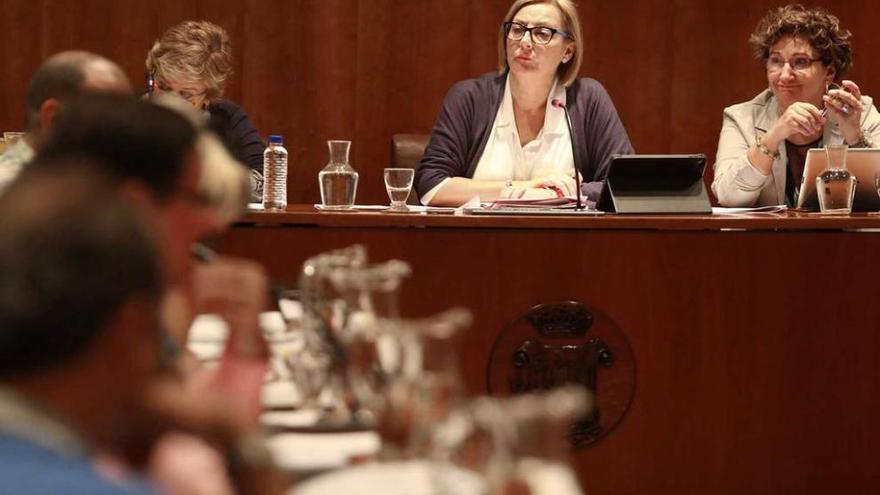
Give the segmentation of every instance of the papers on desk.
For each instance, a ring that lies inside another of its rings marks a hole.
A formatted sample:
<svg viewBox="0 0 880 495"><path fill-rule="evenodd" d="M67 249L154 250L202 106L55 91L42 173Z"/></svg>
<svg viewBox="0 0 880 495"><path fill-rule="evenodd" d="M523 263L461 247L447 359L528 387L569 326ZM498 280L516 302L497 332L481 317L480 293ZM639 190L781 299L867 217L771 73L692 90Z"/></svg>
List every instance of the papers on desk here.
<svg viewBox="0 0 880 495"><path fill-rule="evenodd" d="M525 208L574 208L576 205L576 198L563 197L557 198L527 199L498 199L486 206L489 209L496 209L508 207Z"/></svg>
<svg viewBox="0 0 880 495"><path fill-rule="evenodd" d="M380 436L375 431L362 431L360 432L325 433L283 433L267 438L267 445L276 463L281 469L291 471L311 471L336 469L349 465L352 459L373 456L379 452L381 445ZM359 489L345 493L368 493ZM296 493L308 493L301 491L298 485ZM311 492L315 493L338 493L336 492Z"/></svg>
<svg viewBox="0 0 880 495"><path fill-rule="evenodd" d="M229 334L229 328L226 322L217 315L209 314L203 314L197 316L193 321L188 332L187 349L202 361L212 361L220 358L225 348L225 344ZM278 334L284 331L285 324L279 312L265 312L260 315L260 326L267 335Z"/></svg>
<svg viewBox="0 0 880 495"><path fill-rule="evenodd" d="M437 478L440 473L436 466L426 461L409 461L405 462L376 463L357 466L346 469L317 476L297 485L295 491L295 495L347 495L352 494L375 495L436 495L440 493L453 493L463 495L478 495L487 492L486 482L475 473L458 468L448 467L442 472L442 480Z"/></svg>
<svg viewBox="0 0 880 495"><path fill-rule="evenodd" d="M217 315L209 314L197 315L193 321L188 332L188 338L190 343L195 342L210 342L212 343L223 342L228 338L229 330L228 326L224 320Z"/></svg>
<svg viewBox="0 0 880 495"><path fill-rule="evenodd" d="M298 429L314 427L321 419L324 412L319 409L298 409L300 410L282 411L268 411L261 414L260 419L261 423L268 427Z"/></svg>
<svg viewBox="0 0 880 495"><path fill-rule="evenodd" d="M595 203L583 200L587 208L580 210L576 209L577 202L576 198L568 197L560 198L526 199L499 199L491 203L485 203L478 206L467 206L462 208L463 214L472 215L517 215L566 216L592 216L601 215L605 213L595 209Z"/></svg>
<svg viewBox="0 0 880 495"><path fill-rule="evenodd" d="M218 316L207 314L205 315L198 315L194 320L189 330L188 337L187 349L191 352L201 361L212 361L220 359L225 348L225 342L228 337L229 331L228 326L224 320Z"/></svg>
<svg viewBox="0 0 880 495"><path fill-rule="evenodd" d="M715 215L738 215L761 214L773 214L786 212L787 208L785 205L775 205L770 206L746 208L713 207L711 212Z"/></svg>
<svg viewBox="0 0 880 495"><path fill-rule="evenodd" d="M408 212L391 212L388 205L355 205L349 210L328 209L319 204L313 204L314 208L320 211L340 212L353 211L378 212L384 212L400 214L404 214ZM453 214L456 208L450 207L441 207L414 205L408 205L409 213L445 214Z"/></svg>
<svg viewBox="0 0 880 495"><path fill-rule="evenodd" d="M434 463L427 461L407 461L366 464L316 476L297 485L294 495L345 495L352 494L375 495L434 495L450 493L461 495L476 495L487 493L486 480L477 473L446 463ZM527 492L536 495L583 495L582 491L573 472L569 466L528 459L520 460L516 469L517 475L529 485Z"/></svg>
<svg viewBox="0 0 880 495"><path fill-rule="evenodd" d="M605 213L595 209L595 203L582 199L586 208L582 210L576 210L577 202L576 197L562 197L560 198L525 199L498 199L490 203L477 203L469 202L460 209L463 214L472 215L533 215L586 216L601 215Z"/></svg>
<svg viewBox="0 0 880 495"><path fill-rule="evenodd" d="M225 342L229 334L229 328L227 324L220 316L213 314L202 314L196 316L191 325L188 332L188 339L189 343L200 342L220 343ZM268 311L260 314L259 319L259 324L265 333L270 335L283 332L285 328L285 323L280 313L276 311ZM288 307L294 310L292 306L289 306L295 302L288 302Z"/></svg>
<svg viewBox="0 0 880 495"><path fill-rule="evenodd" d="M265 383L261 392L261 399L263 407L269 409L292 409L299 406L302 402L299 390L293 382L288 380L277 380Z"/></svg>

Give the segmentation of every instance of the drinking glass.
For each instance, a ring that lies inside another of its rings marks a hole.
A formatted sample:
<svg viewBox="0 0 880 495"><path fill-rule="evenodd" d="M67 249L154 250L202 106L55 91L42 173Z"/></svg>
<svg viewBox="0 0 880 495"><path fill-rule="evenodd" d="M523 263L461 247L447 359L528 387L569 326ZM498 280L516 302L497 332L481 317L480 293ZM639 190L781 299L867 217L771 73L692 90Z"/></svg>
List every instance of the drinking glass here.
<svg viewBox="0 0 880 495"><path fill-rule="evenodd" d="M398 211L402 212L409 211L406 203L412 188L414 175L414 170L410 168L384 168L384 180L387 192L390 199L390 211Z"/></svg>
<svg viewBox="0 0 880 495"><path fill-rule="evenodd" d="M829 144L825 146L827 158L827 168L833 170L846 169L846 163L848 146L845 142L840 144Z"/></svg>
<svg viewBox="0 0 880 495"><path fill-rule="evenodd" d="M301 291L286 290L278 295L278 305L285 324L282 330L264 334L271 349L271 370L270 379L292 383L296 391L299 401L296 405L300 407L318 407L322 393L329 383L332 370L333 355L327 344L315 330L313 322L304 318Z"/></svg>
<svg viewBox="0 0 880 495"><path fill-rule="evenodd" d="M449 419L456 409L460 407L464 397L464 385L461 376L459 360L461 332L472 323L472 314L464 308L453 308L430 317L415 320L405 319L389 321L398 339L401 363L396 374L391 375L383 395L382 414L379 419L378 431L383 441L384 457L422 458L432 451L436 425Z"/></svg>
<svg viewBox="0 0 880 495"><path fill-rule="evenodd" d="M826 144L827 168L815 180L820 209L823 214L847 214L851 212L857 180L857 178L846 170L847 144Z"/></svg>
<svg viewBox="0 0 880 495"><path fill-rule="evenodd" d="M880 194L880 171L876 172L875 171L874 180L874 187L878 194L879 196ZM880 211L876 212L872 212L871 215L880 215Z"/></svg>
<svg viewBox="0 0 880 495"><path fill-rule="evenodd" d="M454 489L455 472L464 471L482 474L486 485L482 493L497 494L522 493L564 495L582 494L571 466L571 447L567 440L572 422L593 411L593 398L582 385L571 384L550 391L517 395L512 397L478 397L436 427L431 458L437 463L437 483L441 493L460 493Z"/></svg>

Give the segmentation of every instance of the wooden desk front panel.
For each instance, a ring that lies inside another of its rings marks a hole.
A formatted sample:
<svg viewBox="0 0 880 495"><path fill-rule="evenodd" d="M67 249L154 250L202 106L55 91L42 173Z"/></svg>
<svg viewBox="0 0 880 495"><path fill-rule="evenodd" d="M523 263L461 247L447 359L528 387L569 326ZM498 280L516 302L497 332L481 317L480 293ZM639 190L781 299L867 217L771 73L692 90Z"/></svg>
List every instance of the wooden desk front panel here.
<svg viewBox="0 0 880 495"><path fill-rule="evenodd" d="M880 375L877 284L880 279L880 234L846 232L754 232L471 228L323 227L290 225L271 227L235 226L222 241L221 251L260 259L275 278L294 282L303 259L318 252L359 242L367 246L374 261L401 258L413 264L414 276L404 284L402 307L407 316L425 315L458 304L473 309L476 322L465 338L462 355L467 383L474 393L484 392L487 359L499 329L537 303L578 300L610 316L628 336L636 358L637 382L634 403L617 429L598 444L575 453L583 485L592 494L741 493L870 493L880 486L875 447L880 443Z"/></svg>

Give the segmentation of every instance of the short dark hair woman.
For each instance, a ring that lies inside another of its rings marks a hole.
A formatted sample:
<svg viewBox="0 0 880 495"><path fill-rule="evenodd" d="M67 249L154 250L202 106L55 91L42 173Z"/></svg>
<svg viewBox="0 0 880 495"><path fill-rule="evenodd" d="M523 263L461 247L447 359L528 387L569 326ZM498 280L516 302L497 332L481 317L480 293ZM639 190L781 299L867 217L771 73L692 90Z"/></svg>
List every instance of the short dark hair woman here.
<svg viewBox="0 0 880 495"><path fill-rule="evenodd" d="M856 82L842 79L852 65L850 32L840 27L838 18L819 8L808 9L800 5L788 5L771 11L759 22L750 40L766 72L768 87L750 101L725 108L715 167L712 189L723 206L764 206L796 203L796 193L800 184L808 148L847 142L850 147L873 147L875 140L880 139L880 115L869 97L862 95Z"/></svg>

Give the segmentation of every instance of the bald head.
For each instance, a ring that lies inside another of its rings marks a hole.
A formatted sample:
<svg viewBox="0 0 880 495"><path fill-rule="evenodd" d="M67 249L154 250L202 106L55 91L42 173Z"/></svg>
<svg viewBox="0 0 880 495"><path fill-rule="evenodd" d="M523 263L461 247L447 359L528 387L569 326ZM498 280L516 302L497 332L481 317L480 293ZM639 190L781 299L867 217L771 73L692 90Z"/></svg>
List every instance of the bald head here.
<svg viewBox="0 0 880 495"><path fill-rule="evenodd" d="M64 51L49 57L37 70L31 80L27 93L27 130L32 133L40 133L51 121L56 109L65 99L83 92L111 92L131 94L132 88L127 76L117 64L96 54L84 51Z"/></svg>

